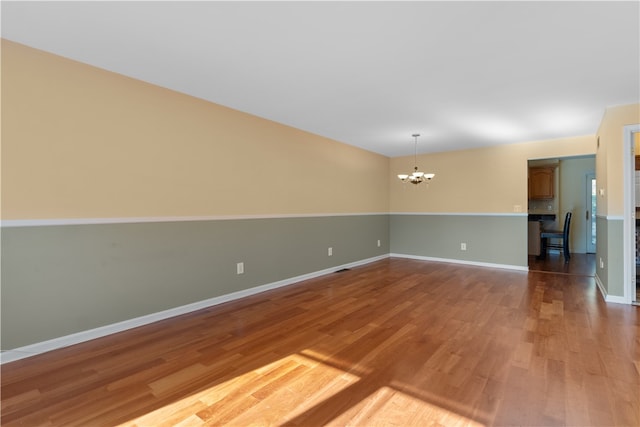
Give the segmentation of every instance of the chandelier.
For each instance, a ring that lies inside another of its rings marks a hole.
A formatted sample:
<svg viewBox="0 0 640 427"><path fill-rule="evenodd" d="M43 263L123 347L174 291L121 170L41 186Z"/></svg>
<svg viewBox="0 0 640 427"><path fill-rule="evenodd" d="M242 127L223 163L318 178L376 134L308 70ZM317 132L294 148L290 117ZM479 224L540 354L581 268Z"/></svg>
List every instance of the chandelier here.
<svg viewBox="0 0 640 427"><path fill-rule="evenodd" d="M404 183L409 182L413 184L419 184L423 182L428 182L435 177L435 173L426 173L418 171L417 162L417 139L421 134L414 134L412 135L415 139L414 160L414 171L410 174L397 174L398 178Z"/></svg>

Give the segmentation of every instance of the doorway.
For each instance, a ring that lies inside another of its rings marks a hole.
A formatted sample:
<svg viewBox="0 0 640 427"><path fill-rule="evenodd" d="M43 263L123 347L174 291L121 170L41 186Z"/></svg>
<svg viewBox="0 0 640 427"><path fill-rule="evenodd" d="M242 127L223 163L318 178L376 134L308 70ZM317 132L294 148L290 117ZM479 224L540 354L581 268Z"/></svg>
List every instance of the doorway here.
<svg viewBox="0 0 640 427"><path fill-rule="evenodd" d="M528 159L528 169L554 165L554 184L553 197L540 200L531 197L531 191L529 192L528 209L528 266L530 271L542 271L595 276L596 230L596 215L595 206L596 192L595 155L585 155L538 159ZM570 263L564 263L564 257L561 251L549 250L543 262L537 258L540 248L540 230L561 230L564 224L564 219L567 212L573 212L569 234L569 247L571 254Z"/></svg>

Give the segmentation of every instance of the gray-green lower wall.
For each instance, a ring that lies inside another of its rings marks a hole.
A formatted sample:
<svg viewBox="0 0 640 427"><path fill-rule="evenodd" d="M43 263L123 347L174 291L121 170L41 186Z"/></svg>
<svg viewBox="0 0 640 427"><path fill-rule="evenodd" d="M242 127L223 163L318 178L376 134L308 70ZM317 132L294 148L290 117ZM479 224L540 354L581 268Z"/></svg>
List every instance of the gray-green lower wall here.
<svg viewBox="0 0 640 427"><path fill-rule="evenodd" d="M391 253L401 255L512 267L526 269L528 265L527 244L527 214L506 215L494 214L392 214L390 218ZM466 250L461 250L461 243L466 243Z"/></svg>
<svg viewBox="0 0 640 427"><path fill-rule="evenodd" d="M624 298L624 223L622 219L608 219L602 216L596 216L596 223L597 234L596 247L596 274L605 297L608 301L611 300L618 302Z"/></svg>
<svg viewBox="0 0 640 427"><path fill-rule="evenodd" d="M2 350L12 350L111 325L275 283L390 254L394 255L527 269L527 215L457 214L374 214L279 218L216 220L4 227L2 231L2 265L1 342ZM236 264L244 262L244 274L236 274ZM466 243L467 251L460 250L460 243ZM328 247L333 248L333 256L328 256Z"/></svg>
<svg viewBox="0 0 640 427"><path fill-rule="evenodd" d="M9 350L100 327L275 282L383 255L389 254L389 214L375 215L358 215L168 222L117 223L106 224L15 227L2 228L2 256L1 349ZM239 262L244 262L244 274L238 275L235 268ZM328 256L328 247L333 249L333 256Z"/></svg>

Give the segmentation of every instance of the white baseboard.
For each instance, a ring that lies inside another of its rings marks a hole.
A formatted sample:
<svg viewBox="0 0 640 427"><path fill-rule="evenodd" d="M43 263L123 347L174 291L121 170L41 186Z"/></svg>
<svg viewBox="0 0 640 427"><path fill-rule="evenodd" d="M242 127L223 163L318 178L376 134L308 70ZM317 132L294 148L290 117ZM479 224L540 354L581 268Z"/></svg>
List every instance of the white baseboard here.
<svg viewBox="0 0 640 427"><path fill-rule="evenodd" d="M605 291L604 286L599 277L597 273L595 275L595 280L597 287L601 294L603 298L606 301L607 292Z"/></svg>
<svg viewBox="0 0 640 427"><path fill-rule="evenodd" d="M600 278L596 272L595 279L596 283L599 290L603 298L607 303L630 304L625 297L619 296L608 295Z"/></svg>
<svg viewBox="0 0 640 427"><path fill-rule="evenodd" d="M401 258L414 259L419 260L440 262L462 264L476 266L494 268L515 270L522 271L528 271L528 266L522 266L506 264L501 264L480 262L463 260L455 259L449 259L433 257L420 256L404 254L392 253L391 252L390 257Z"/></svg>
<svg viewBox="0 0 640 427"><path fill-rule="evenodd" d="M618 296L607 295L605 298L605 302L609 303L613 303L629 305L630 304L624 297Z"/></svg>
<svg viewBox="0 0 640 427"><path fill-rule="evenodd" d="M270 290L282 287L335 272L340 269L355 267L388 258L389 254L383 255L333 267L267 284L178 307L112 324L68 335L10 350L0 352L0 364L7 363L87 341L166 319L245 297Z"/></svg>

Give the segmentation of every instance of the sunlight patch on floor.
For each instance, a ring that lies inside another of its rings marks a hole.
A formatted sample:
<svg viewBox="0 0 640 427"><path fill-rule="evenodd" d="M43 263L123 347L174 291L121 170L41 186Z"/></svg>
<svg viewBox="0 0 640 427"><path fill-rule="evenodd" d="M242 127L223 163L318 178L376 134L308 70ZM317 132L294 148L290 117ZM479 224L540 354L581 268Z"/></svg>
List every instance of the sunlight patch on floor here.
<svg viewBox="0 0 640 427"><path fill-rule="evenodd" d="M338 393L351 384L358 381L358 377L342 370L299 354L292 354L248 372L244 372L208 388L188 395L169 404L120 425L129 427L168 426L196 426L213 421L227 421L234 425L275 424L295 417L326 398L330 394ZM188 389L188 385L169 381L178 374L167 377L155 385L156 390L167 393L171 386ZM226 399L235 399L245 395L246 408L232 408L225 404ZM195 365L199 368L187 374L205 374L202 370L203 366ZM210 418L198 416L199 411L205 414L208 410L211 414ZM188 379L191 375L182 376Z"/></svg>
<svg viewBox="0 0 640 427"><path fill-rule="evenodd" d="M383 386L374 393L333 420L329 425L360 426L395 426L418 425L465 427L485 427L482 424L424 400L404 393L388 386Z"/></svg>
<svg viewBox="0 0 640 427"><path fill-rule="evenodd" d="M281 425L301 420L319 413L322 419L328 420L327 425L401 426L406 425L440 425L466 427L484 427L484 425L437 405L437 399L431 399L421 390L410 390L395 384L379 387L367 377L368 373L356 371L358 375L341 369L341 360L307 349L300 353L288 355L251 371L241 372L200 391L190 391L189 382L200 375L208 375L205 365L197 364L187 372L175 373L151 384L151 389L165 397L172 391L184 389L186 396L121 425L129 427L196 426L212 423L224 425Z"/></svg>

